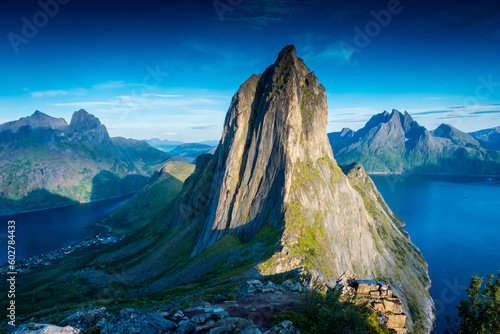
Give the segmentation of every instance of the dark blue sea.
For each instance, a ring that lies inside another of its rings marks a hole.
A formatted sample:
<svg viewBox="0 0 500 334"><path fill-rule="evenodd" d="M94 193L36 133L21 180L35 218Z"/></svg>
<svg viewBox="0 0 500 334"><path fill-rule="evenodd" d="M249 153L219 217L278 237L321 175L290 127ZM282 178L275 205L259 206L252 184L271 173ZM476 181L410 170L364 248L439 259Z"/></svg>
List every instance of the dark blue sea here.
<svg viewBox="0 0 500 334"><path fill-rule="evenodd" d="M430 293L436 305L436 333L442 333L448 327L444 318L446 312L454 318L457 314L456 307L461 299L466 298L465 290L468 286L472 275L484 276L499 272L500 268L500 177L485 177L422 175L403 176L399 175L371 175L372 179L392 210L403 219L414 244L419 247L429 265L429 272L432 282Z"/></svg>
<svg viewBox="0 0 500 334"><path fill-rule="evenodd" d="M20 260L45 253L54 250L74 244L87 238L91 235L91 231L89 227L98 220L114 209L128 201L132 195L122 197L108 200L79 204L71 206L32 212L18 214L0 217L0 264L6 263L7 259L7 224L9 220L14 220L16 228L15 233L16 260Z"/></svg>

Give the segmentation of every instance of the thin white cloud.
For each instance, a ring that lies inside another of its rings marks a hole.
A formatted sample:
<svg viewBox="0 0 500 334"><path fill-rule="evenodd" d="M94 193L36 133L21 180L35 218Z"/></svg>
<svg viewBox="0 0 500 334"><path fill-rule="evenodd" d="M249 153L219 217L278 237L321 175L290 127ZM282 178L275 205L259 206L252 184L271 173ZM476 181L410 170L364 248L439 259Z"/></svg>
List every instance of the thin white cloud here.
<svg viewBox="0 0 500 334"><path fill-rule="evenodd" d="M303 52L303 59L307 62L333 62L338 65L348 64L351 63L351 58L354 53L354 50L344 47L342 42L338 42L333 44L328 45L322 49L317 49L310 45L300 50Z"/></svg>
<svg viewBox="0 0 500 334"><path fill-rule="evenodd" d="M161 97L165 98L178 97L183 97L183 95L175 95L159 94L144 94L141 96L148 97L150 96L155 97Z"/></svg>
<svg viewBox="0 0 500 334"><path fill-rule="evenodd" d="M47 90L45 91L36 91L31 93L31 96L35 98L52 97L59 96L63 96L68 94L68 91L64 90Z"/></svg>
<svg viewBox="0 0 500 334"><path fill-rule="evenodd" d="M92 88L99 89L105 89L122 88L127 86L127 84L123 81L109 81L104 83L93 85Z"/></svg>
<svg viewBox="0 0 500 334"><path fill-rule="evenodd" d="M89 106L95 106L108 105L112 105L116 104L115 102L95 101L86 101L84 102L80 102L60 103L55 103L50 105L55 106L70 106L74 107Z"/></svg>

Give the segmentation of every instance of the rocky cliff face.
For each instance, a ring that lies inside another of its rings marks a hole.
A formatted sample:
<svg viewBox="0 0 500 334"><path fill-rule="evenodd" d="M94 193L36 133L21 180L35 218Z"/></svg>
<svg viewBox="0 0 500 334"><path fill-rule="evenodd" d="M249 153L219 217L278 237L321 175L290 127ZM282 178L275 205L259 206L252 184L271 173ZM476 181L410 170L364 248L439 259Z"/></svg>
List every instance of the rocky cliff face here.
<svg viewBox="0 0 500 334"><path fill-rule="evenodd" d="M488 146L480 142L470 135L459 130L449 125L443 124L433 131L429 131L415 121L407 112L403 114L394 109L391 113L386 112L373 116L364 127L357 131L346 129L328 135L332 148L337 160L342 164L349 164L355 161L361 162L368 172L376 172L399 173L406 172L429 173L470 174L491 175L500 173L500 153L489 150Z"/></svg>
<svg viewBox="0 0 500 334"><path fill-rule="evenodd" d="M233 98L225 122L221 143L213 157L203 156L198 159L197 170L203 165L196 178L188 181L165 225L171 228L193 224L199 228L191 254L192 259L215 246L228 235L236 237L243 242L249 242L265 229L280 231L279 245L268 258L261 259L258 268L265 274L285 272L301 267L314 276L319 277L333 286L337 277L348 269L361 273L362 278L382 277L389 280L402 297L407 312L418 325L430 329L432 318L432 302L427 291L430 283L426 263L418 249L411 243L400 219L392 213L361 166L351 166L344 173L336 163L326 134L327 106L325 90L316 77L297 56L294 46L288 46L280 53L276 62L260 75L253 75L240 88ZM419 130L409 121L405 121L409 133Z"/></svg>
<svg viewBox="0 0 500 334"><path fill-rule="evenodd" d="M146 143L122 138L111 139L104 125L96 117L83 110L74 113L69 125L62 119L57 119L37 111L31 116L0 125L0 215L23 211L41 209L71 204L76 202L103 199L126 194L138 190L144 186L155 169L170 158L169 155L153 148Z"/></svg>

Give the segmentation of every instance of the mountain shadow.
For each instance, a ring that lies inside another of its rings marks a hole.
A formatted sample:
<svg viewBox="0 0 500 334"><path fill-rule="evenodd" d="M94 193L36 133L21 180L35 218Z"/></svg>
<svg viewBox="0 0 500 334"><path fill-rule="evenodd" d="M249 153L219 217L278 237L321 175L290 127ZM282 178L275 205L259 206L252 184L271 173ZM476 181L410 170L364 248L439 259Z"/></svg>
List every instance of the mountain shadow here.
<svg viewBox="0 0 500 334"><path fill-rule="evenodd" d="M82 109L73 114L70 124L37 111L32 115L16 121L0 124L0 196L6 198L18 198L27 196L30 191L40 189L80 202L104 199L136 192L145 185L156 169L173 157L150 146L146 142L118 137L110 138L106 128L99 119ZM31 205L30 209L47 209L54 199L38 200L39 207ZM4 208L18 213L22 206L9 207L10 202L4 200Z"/></svg>
<svg viewBox="0 0 500 334"><path fill-rule="evenodd" d="M18 212L23 212L36 210L40 210L40 206L46 209L77 204L80 203L79 202L57 194L54 194L44 189L37 189L30 192L25 196L19 199L12 199L5 197L0 197L0 216L4 216L14 214Z"/></svg>
<svg viewBox="0 0 500 334"><path fill-rule="evenodd" d="M108 171L102 171L92 178L92 191L90 197L91 201L107 199L122 196L125 194L139 191L143 187L147 184L150 178L145 176L136 174L128 175L122 178Z"/></svg>

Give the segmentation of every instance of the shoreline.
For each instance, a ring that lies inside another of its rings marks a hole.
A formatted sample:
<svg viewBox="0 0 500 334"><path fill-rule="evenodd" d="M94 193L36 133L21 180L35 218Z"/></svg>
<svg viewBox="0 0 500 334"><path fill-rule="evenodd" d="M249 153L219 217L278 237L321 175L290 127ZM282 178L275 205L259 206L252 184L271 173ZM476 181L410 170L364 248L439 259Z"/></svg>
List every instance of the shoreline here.
<svg viewBox="0 0 500 334"><path fill-rule="evenodd" d="M81 250L95 245L96 246L111 243L115 243L122 240L125 236L124 234L119 238L115 236L105 235L99 234L92 235L85 239L75 243L40 254L36 255L16 261L14 265L17 273L22 273L34 268L44 265L45 266L51 265L53 261L60 259L72 253L77 250ZM0 265L0 275L5 275L9 270L9 262L6 262Z"/></svg>
<svg viewBox="0 0 500 334"><path fill-rule="evenodd" d="M91 201L81 201L76 203L65 205L51 207L40 209L22 211L9 213L7 214L0 214L0 219L10 216L15 215L28 213L45 211L50 210L71 207L84 204L94 203L101 202L109 200L117 199L132 195L132 196L136 194L138 192L133 192L129 193L104 199L95 200Z"/></svg>

